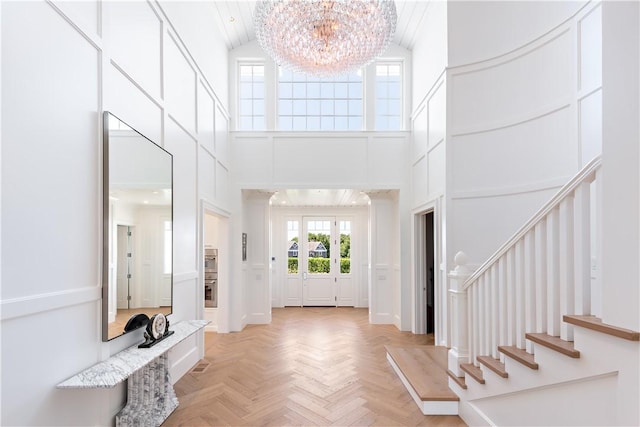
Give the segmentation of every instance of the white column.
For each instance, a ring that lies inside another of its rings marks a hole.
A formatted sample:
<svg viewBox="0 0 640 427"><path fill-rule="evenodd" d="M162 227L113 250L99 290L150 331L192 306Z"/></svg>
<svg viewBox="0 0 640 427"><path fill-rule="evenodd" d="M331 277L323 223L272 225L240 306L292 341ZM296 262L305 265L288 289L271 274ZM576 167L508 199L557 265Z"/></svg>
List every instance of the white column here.
<svg viewBox="0 0 640 427"><path fill-rule="evenodd" d="M399 310L400 292L400 286L394 273L396 256L399 246L399 230L393 197L383 194L372 193L368 195L371 199L370 208L370 284L369 321L373 324L395 324L399 327L399 314L395 310Z"/></svg>
<svg viewBox="0 0 640 427"><path fill-rule="evenodd" d="M472 272L467 266L468 260L467 256L462 252L458 252L454 258L454 262L456 266L449 274L449 293L451 300L451 347L448 353L448 369L452 371L456 376L464 376L459 367L461 363L469 363L468 322L467 310L468 310L467 292L463 288L464 283L470 276Z"/></svg>

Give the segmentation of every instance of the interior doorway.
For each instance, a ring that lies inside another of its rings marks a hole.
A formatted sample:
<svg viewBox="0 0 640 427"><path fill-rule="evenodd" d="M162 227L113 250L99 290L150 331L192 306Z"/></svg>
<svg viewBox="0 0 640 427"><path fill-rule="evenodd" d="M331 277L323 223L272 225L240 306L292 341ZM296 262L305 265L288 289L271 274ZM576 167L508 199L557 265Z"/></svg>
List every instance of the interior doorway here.
<svg viewBox="0 0 640 427"><path fill-rule="evenodd" d="M438 320L442 293L438 291L441 284L441 275L439 270L438 243L439 231L437 225L437 213L434 207L429 210L417 213L414 218L414 250L415 282L415 295L414 305L415 315L412 329L415 334L431 334L438 335L439 331Z"/></svg>
<svg viewBox="0 0 640 427"><path fill-rule="evenodd" d="M115 243L116 249L116 260L117 304L117 309L132 309L132 298L133 280L135 280L133 269L133 227L126 225L117 224L117 238Z"/></svg>
<svg viewBox="0 0 640 427"><path fill-rule="evenodd" d="M207 203L203 202L202 207L202 241L200 266L202 266L200 298L198 302L198 309L202 311L204 319L211 322L204 330L209 331L228 332L228 309L227 305L228 297L229 239L229 218Z"/></svg>
<svg viewBox="0 0 640 427"><path fill-rule="evenodd" d="M426 272L424 284L425 291L426 315L426 319L425 330L427 334L431 334L435 332L435 244L434 221L434 213L432 211L424 215L425 225L425 272Z"/></svg>

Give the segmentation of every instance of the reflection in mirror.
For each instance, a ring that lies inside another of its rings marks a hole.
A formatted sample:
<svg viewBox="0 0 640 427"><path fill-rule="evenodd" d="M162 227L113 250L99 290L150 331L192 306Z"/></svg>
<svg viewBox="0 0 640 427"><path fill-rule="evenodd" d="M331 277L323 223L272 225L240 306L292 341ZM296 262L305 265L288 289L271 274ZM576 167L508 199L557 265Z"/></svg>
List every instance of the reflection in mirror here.
<svg viewBox="0 0 640 427"><path fill-rule="evenodd" d="M168 316L172 311L172 155L108 112L104 112L104 165L103 224L104 242L103 265L103 318L102 333L104 342L123 334L126 323L134 314L143 313L150 317L159 311Z"/></svg>

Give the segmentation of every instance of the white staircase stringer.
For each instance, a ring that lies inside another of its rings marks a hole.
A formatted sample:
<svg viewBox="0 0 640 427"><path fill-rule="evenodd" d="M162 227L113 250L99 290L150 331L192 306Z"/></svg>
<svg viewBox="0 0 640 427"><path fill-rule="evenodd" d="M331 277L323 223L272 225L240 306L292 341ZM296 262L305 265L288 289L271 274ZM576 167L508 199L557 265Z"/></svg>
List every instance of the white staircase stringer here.
<svg viewBox="0 0 640 427"><path fill-rule="evenodd" d="M539 370L533 370L510 358L505 356L505 368L509 378L503 378L481 365L485 384L480 384L468 375L465 380L468 389L464 390L450 379L449 386L460 397L459 415L471 425L500 425L508 420L499 412L497 402L521 408L524 412L531 411L527 419L536 420L529 425L544 424L545 418L536 412L550 412L554 402L549 402L549 407L540 406L540 402L547 400L546 394L553 396L563 404L553 408L553 414L546 424L557 424L561 420L568 425L625 425L640 425L640 409L628 402L640 402L640 362L640 343L625 340L584 328L574 328L575 348L580 351L580 358L572 358L540 345L535 346L535 360L539 366ZM580 414L575 414L576 409L572 405L580 405ZM515 424L522 425L530 424L523 419Z"/></svg>

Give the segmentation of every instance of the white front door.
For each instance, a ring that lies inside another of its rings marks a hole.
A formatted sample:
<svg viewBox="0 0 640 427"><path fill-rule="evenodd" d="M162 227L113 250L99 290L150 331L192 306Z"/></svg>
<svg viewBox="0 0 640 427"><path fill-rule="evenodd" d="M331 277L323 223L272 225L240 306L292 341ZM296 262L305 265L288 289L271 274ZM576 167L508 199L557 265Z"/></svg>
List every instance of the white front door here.
<svg viewBox="0 0 640 427"><path fill-rule="evenodd" d="M336 222L335 217L303 217L303 229L301 243L299 247L300 258L302 262L303 290L303 306L336 306L336 289L337 275L339 271L339 248L336 243Z"/></svg>

